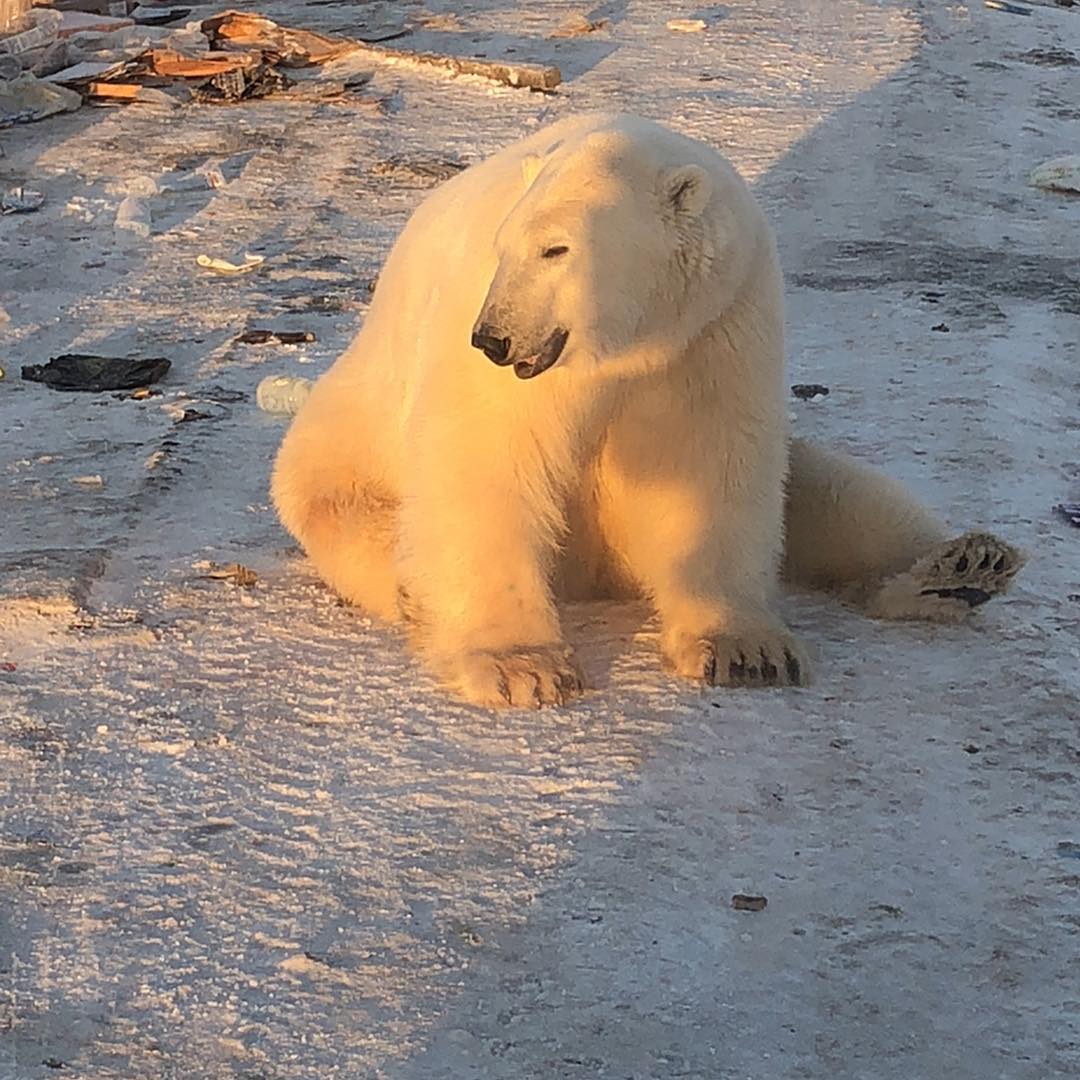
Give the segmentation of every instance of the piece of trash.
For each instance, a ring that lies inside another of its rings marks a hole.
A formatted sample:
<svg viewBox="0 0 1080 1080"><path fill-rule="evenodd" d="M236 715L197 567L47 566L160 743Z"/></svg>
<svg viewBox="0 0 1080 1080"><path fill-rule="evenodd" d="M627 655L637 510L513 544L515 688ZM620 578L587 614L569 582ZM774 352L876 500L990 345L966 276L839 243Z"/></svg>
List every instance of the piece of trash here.
<svg viewBox="0 0 1080 1080"><path fill-rule="evenodd" d="M931 327L931 331L946 333L950 332L950 327L946 323L942 322Z"/></svg>
<svg viewBox="0 0 1080 1080"><path fill-rule="evenodd" d="M98 474L78 476L71 478L72 483L90 487L100 487L104 486L104 479Z"/></svg>
<svg viewBox="0 0 1080 1080"><path fill-rule="evenodd" d="M180 171L164 174L158 178L156 182L159 192L178 193L201 191L209 189L219 189L227 186L227 182L219 169L215 167L208 168L201 168L191 171Z"/></svg>
<svg viewBox="0 0 1080 1080"><path fill-rule="evenodd" d="M1023 16L1029 16L1033 13L1030 8L1021 7L1006 0L984 0L984 6L987 8Z"/></svg>
<svg viewBox="0 0 1080 1080"><path fill-rule="evenodd" d="M731 905L733 909L741 911L759 912L765 909L767 905L767 898L763 896L759 896L742 894L736 894L732 896Z"/></svg>
<svg viewBox="0 0 1080 1080"><path fill-rule="evenodd" d="M176 77L190 79L202 79L257 66L263 62L260 53L223 52L208 52L192 58L172 49L152 49L141 58L141 65L146 67L147 73L163 77Z"/></svg>
<svg viewBox="0 0 1080 1080"><path fill-rule="evenodd" d="M151 214L150 207L145 198L135 195L128 195L118 204L115 221L115 228L120 230L129 231L142 238L148 238L151 232Z"/></svg>
<svg viewBox="0 0 1080 1080"><path fill-rule="evenodd" d="M17 670L17 663L9 661L5 661L0 663L0 670L11 674Z"/></svg>
<svg viewBox="0 0 1080 1080"><path fill-rule="evenodd" d="M178 424L218 418L218 414L202 411L182 402L170 401L159 405L162 411ZM186 398L185 394L180 396Z"/></svg>
<svg viewBox="0 0 1080 1080"><path fill-rule="evenodd" d="M249 568L237 563L222 566L212 563L199 564L197 568L207 567L207 572L199 575L201 579L216 580L228 580L241 587L250 588L254 586L258 580L257 574Z"/></svg>
<svg viewBox="0 0 1080 1080"><path fill-rule="evenodd" d="M265 260L264 256L246 254L244 264L235 264L224 259L214 258L201 253L196 260L198 265L215 273L226 275L237 275L249 273L262 265Z"/></svg>
<svg viewBox="0 0 1080 1080"><path fill-rule="evenodd" d="M307 399L314 384L314 380L302 377L284 376L268 376L259 383L256 392L256 401L259 408L265 412L282 415L295 415Z"/></svg>
<svg viewBox="0 0 1080 1080"><path fill-rule="evenodd" d="M164 358L131 359L85 354L63 354L53 358L45 365L29 365L22 368L22 378L28 381L42 382L54 390L96 392L139 388L158 381L168 372L172 362Z"/></svg>
<svg viewBox="0 0 1080 1080"><path fill-rule="evenodd" d="M236 344L262 345L274 341L286 345L294 345L312 342L316 341L316 335L310 331L277 331L258 329L253 329L240 334L235 340Z"/></svg>
<svg viewBox="0 0 1080 1080"><path fill-rule="evenodd" d="M553 65L514 61L509 59L493 60L483 56L468 56L430 51L418 51L393 48L364 41L355 41L351 43L355 50L374 59L434 68L456 75L471 75L486 78L514 88L548 92L555 90L562 82L561 70Z"/></svg>
<svg viewBox="0 0 1080 1080"><path fill-rule="evenodd" d="M19 32L5 36L0 40L0 54L6 54L17 57L32 51L45 48L56 39L62 18L61 12L42 8L35 8L25 13L21 22L27 25Z"/></svg>
<svg viewBox="0 0 1080 1080"><path fill-rule="evenodd" d="M247 12L227 11L202 22L201 29L215 49L242 47L259 49L269 61L288 67L299 67L322 64L353 50L356 46L347 39L282 26L265 17Z"/></svg>
<svg viewBox="0 0 1080 1080"><path fill-rule="evenodd" d="M204 176L207 186L215 190L219 190L228 186L228 181L219 167L213 166L203 166L196 170L196 174Z"/></svg>
<svg viewBox="0 0 1080 1080"><path fill-rule="evenodd" d="M0 199L0 213L5 215L37 211L44 203L44 193L18 186L10 189Z"/></svg>
<svg viewBox="0 0 1080 1080"><path fill-rule="evenodd" d="M1072 858L1080 859L1080 843L1069 841L1062 841L1057 843L1056 850L1059 857Z"/></svg>
<svg viewBox="0 0 1080 1080"><path fill-rule="evenodd" d="M188 7L160 8L138 4L129 13L130 17L139 25L156 26L166 25L183 19L190 15L192 9Z"/></svg>
<svg viewBox="0 0 1080 1080"><path fill-rule="evenodd" d="M1032 185L1046 189L1080 194L1080 155L1069 155L1050 160L1039 165L1030 174L1029 181Z"/></svg>
<svg viewBox="0 0 1080 1080"><path fill-rule="evenodd" d="M585 36L596 32L606 27L608 23L607 19L592 20L582 13L568 17L554 32L549 35L550 38L569 38Z"/></svg>
<svg viewBox="0 0 1080 1080"><path fill-rule="evenodd" d="M232 404L247 400L249 395L242 391L228 389L216 386L212 386L202 391L199 399L217 404Z"/></svg>
<svg viewBox="0 0 1080 1080"><path fill-rule="evenodd" d="M801 400L812 401L820 400L829 395L830 391L829 387L822 384L795 384L791 386L792 395Z"/></svg>
<svg viewBox="0 0 1080 1080"><path fill-rule="evenodd" d="M1055 505L1053 509L1055 514L1074 527L1080 528L1080 504L1074 503L1064 503Z"/></svg>
<svg viewBox="0 0 1080 1080"><path fill-rule="evenodd" d="M33 122L61 112L72 111L81 107L83 100L80 94L68 88L50 83L38 78L29 72L25 72L17 78L0 82L0 129L17 124Z"/></svg>
<svg viewBox="0 0 1080 1080"><path fill-rule="evenodd" d="M699 19L673 19L668 21L666 25L668 30L679 32L691 33L704 31L707 27L706 21Z"/></svg>
<svg viewBox="0 0 1080 1080"><path fill-rule="evenodd" d="M146 470L151 471L157 467L166 456L166 451L159 449L154 451L144 460L143 465Z"/></svg>
<svg viewBox="0 0 1080 1080"><path fill-rule="evenodd" d="M110 82L92 82L86 85L86 92L88 96L103 100L133 102L139 99L144 88L136 83Z"/></svg>
<svg viewBox="0 0 1080 1080"><path fill-rule="evenodd" d="M260 63L251 68L246 67L223 72L191 88L192 98L202 104L230 104L242 101L259 99L286 90L294 83L269 63Z"/></svg>

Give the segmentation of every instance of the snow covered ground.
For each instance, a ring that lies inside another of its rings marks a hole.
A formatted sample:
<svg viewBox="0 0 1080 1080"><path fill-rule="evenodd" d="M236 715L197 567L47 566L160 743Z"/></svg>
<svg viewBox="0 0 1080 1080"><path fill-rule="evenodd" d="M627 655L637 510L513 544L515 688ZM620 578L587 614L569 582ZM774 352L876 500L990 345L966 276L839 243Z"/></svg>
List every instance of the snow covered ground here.
<svg viewBox="0 0 1080 1080"><path fill-rule="evenodd" d="M0 224L0 696L0 1078L223 1078L708 1078L718 1080L1044 1080L1080 1073L1080 664L1080 535L1051 512L1080 492L1080 200L1028 186L1029 168L1080 143L1080 13L1039 5L1029 18L969 5L895 0L740 0L705 11L647 0L616 0L591 14L609 24L586 38L547 39L579 6L568 3L315 3L260 7L287 24L328 30L457 12L400 42L554 59L567 81L548 97L399 67L380 67L368 92L387 108L274 99L233 107L91 109L0 133L0 181L45 191L42 211ZM791 381L829 384L825 401L792 403L798 430L843 446L913 483L961 529L980 524L1027 548L1031 560L1011 596L961 628L875 625L818 598L792 597L787 614L817 656L817 686L807 691L697 693L660 673L648 614L630 607L579 607L566 616L598 691L568 710L496 715L450 702L408 658L399 638L335 602L298 559L267 503L267 474L283 423L256 410L253 389L266 373L318 374L346 344L364 315L370 279L424 187L431 158L468 163L548 119L594 106L639 111L720 145L755 184L777 227L790 287ZM58 393L18 379L18 366L79 349L170 357L164 396L141 401ZM155 195L150 239L114 231L115 209L131 180L194 167L223 158L227 188ZM308 347L234 346L238 332L267 325L316 333ZM217 279L196 267L196 254L231 257L266 255L260 274ZM201 561L242 562L260 575L253 590L206 578ZM708 19L705 34L667 31L669 17ZM763 912L733 911L732 893L766 895Z"/></svg>

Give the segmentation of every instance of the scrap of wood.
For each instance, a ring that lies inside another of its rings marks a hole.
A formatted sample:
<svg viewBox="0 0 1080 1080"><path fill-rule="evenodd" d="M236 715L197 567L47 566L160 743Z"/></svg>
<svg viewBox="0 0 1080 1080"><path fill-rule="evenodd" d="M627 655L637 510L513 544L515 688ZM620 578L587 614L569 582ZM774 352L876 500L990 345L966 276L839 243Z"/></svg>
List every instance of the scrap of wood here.
<svg viewBox="0 0 1080 1080"><path fill-rule="evenodd" d="M320 64L346 54L363 54L378 60L402 62L434 67L460 75L475 75L492 79L509 86L552 91L562 82L558 67L394 48L378 44L283 27L264 17L242 12L228 11L201 22L201 28L214 45L236 45L263 51L268 60L290 66Z"/></svg>
<svg viewBox="0 0 1080 1080"><path fill-rule="evenodd" d="M105 82L96 81L88 84L87 93L93 97L123 100L133 100L137 98L142 88L139 83Z"/></svg>
<svg viewBox="0 0 1080 1080"><path fill-rule="evenodd" d="M460 56L449 54L408 50L361 42L354 42L354 51L376 58L436 67L458 75L475 75L495 80L511 87L550 91L554 90L562 81L560 71L556 66L489 60L485 58Z"/></svg>
<svg viewBox="0 0 1080 1080"><path fill-rule="evenodd" d="M261 61L261 55L244 52L206 52L195 57L187 56L177 51L166 49L154 49L149 52L148 58L156 75L189 78L205 78L255 65Z"/></svg>
<svg viewBox="0 0 1080 1080"><path fill-rule="evenodd" d="M202 22L200 28L213 45L225 44L260 49L270 61L288 67L296 67L323 64L352 50L353 44L350 39L321 34L307 30L284 27L263 16L246 12L226 11Z"/></svg>

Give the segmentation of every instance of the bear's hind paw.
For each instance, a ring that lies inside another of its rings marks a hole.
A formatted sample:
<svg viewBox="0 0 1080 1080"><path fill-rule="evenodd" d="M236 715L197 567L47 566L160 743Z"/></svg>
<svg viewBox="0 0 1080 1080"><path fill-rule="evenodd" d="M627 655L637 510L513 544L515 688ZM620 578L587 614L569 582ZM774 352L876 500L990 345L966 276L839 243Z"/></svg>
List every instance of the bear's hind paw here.
<svg viewBox="0 0 1080 1080"><path fill-rule="evenodd" d="M972 532L948 541L936 547L907 570L887 580L869 600L868 613L878 618L901 619L920 619L945 622L958 621L989 600L1005 592L1024 563L1024 556L1014 547L988 533Z"/></svg>

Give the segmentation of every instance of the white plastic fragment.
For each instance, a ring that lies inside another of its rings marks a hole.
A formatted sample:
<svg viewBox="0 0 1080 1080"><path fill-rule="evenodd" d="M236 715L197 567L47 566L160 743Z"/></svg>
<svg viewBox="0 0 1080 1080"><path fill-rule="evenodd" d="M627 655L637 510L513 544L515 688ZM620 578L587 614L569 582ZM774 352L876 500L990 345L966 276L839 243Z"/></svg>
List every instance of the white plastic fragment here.
<svg viewBox="0 0 1080 1080"><path fill-rule="evenodd" d="M1080 193L1080 155L1067 155L1044 162L1035 168L1030 174L1029 181L1035 186L1046 189Z"/></svg>
<svg viewBox="0 0 1080 1080"><path fill-rule="evenodd" d="M244 264L235 264L223 259L211 257L201 253L196 260L199 266L216 273L227 275L236 275L248 273L261 265L265 260L263 256L246 254Z"/></svg>
<svg viewBox="0 0 1080 1080"><path fill-rule="evenodd" d="M312 379L288 376L268 376L259 383L256 392L256 401L259 408L265 412L282 415L295 415L306 400L314 383Z"/></svg>
<svg viewBox="0 0 1080 1080"><path fill-rule="evenodd" d="M44 193L18 186L10 189L0 199L0 213L5 215L35 211L41 207L44 201Z"/></svg>
<svg viewBox="0 0 1080 1080"><path fill-rule="evenodd" d="M666 27L670 31L689 33L701 32L705 30L707 26L706 21L699 19L672 19L667 22Z"/></svg>
<svg viewBox="0 0 1080 1080"><path fill-rule="evenodd" d="M149 205L144 198L134 195L129 195L121 201L117 209L115 224L116 229L129 231L138 236L145 238L149 236L151 231L151 218Z"/></svg>

